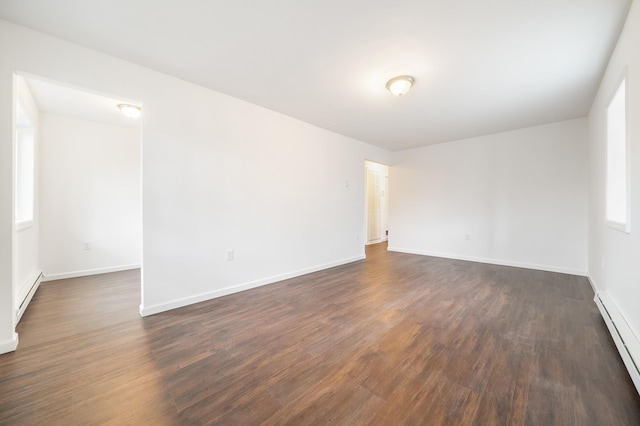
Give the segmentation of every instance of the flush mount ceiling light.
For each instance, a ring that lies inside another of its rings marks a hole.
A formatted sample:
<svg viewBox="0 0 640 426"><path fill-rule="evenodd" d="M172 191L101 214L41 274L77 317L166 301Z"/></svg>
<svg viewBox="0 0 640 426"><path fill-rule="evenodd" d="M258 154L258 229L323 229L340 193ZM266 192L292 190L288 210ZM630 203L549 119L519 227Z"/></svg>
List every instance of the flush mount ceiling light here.
<svg viewBox="0 0 640 426"><path fill-rule="evenodd" d="M138 118L141 114L141 109L139 106L128 104L119 104L118 107L122 113L122 114L128 118Z"/></svg>
<svg viewBox="0 0 640 426"><path fill-rule="evenodd" d="M407 93L411 88L414 83L414 79L410 76L405 75L403 76L398 76L391 79L387 82L386 87L391 93L397 96L401 96Z"/></svg>

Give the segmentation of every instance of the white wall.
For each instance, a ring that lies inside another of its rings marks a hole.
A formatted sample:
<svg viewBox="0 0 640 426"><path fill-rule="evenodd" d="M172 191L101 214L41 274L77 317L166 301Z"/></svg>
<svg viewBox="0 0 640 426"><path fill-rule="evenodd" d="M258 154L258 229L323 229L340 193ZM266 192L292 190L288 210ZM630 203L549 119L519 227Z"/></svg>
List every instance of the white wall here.
<svg viewBox="0 0 640 426"><path fill-rule="evenodd" d="M176 306L358 259L364 258L364 157L386 159L384 151L270 111L190 85L177 84L164 87L167 101L185 96L193 106L193 116L180 112L168 101L150 105L145 97L144 144L144 283L159 283L152 294L147 294L148 284L144 289L145 310L152 312L165 306ZM226 262L226 249L234 249L235 260Z"/></svg>
<svg viewBox="0 0 640 426"><path fill-rule="evenodd" d="M19 227L15 229L14 240L15 244L14 249L15 262L14 279L14 299L18 307L25 298L41 271L39 259L39 228L40 224L38 192L39 192L38 177L39 127L39 112L36 104L25 81L22 77L16 76L19 102L28 120L34 136L34 214L33 221L26 227Z"/></svg>
<svg viewBox="0 0 640 426"><path fill-rule="evenodd" d="M41 263L46 279L54 279L140 267L141 259L141 242L142 238L140 129L120 127L57 115L42 113L40 123L41 231L40 235ZM85 243L89 244L89 250L85 250Z"/></svg>
<svg viewBox="0 0 640 426"><path fill-rule="evenodd" d="M598 291L607 291L634 334L636 341L640 341L640 269L638 265L640 258L640 47L640 3L636 1L632 5L626 23L610 61L589 115L590 130L589 199L589 274L592 282ZM605 225L606 151L606 110L609 100L616 89L625 68L627 69L627 102L628 142L630 146L631 195L630 199L631 207L630 223L631 233L627 234L610 228Z"/></svg>
<svg viewBox="0 0 640 426"><path fill-rule="evenodd" d="M123 97L143 103L142 181L143 185L143 281L142 312L147 314L364 257L364 158L389 163L388 152L248 103L4 21L0 21L0 351L9 349L15 338L11 314L11 208L11 126L12 74L15 70L116 97ZM226 248L235 249L235 260L226 262Z"/></svg>
<svg viewBox="0 0 640 426"><path fill-rule="evenodd" d="M587 125L585 118L441 144L395 153L393 166L390 171L390 250L415 253L586 275L587 215Z"/></svg>

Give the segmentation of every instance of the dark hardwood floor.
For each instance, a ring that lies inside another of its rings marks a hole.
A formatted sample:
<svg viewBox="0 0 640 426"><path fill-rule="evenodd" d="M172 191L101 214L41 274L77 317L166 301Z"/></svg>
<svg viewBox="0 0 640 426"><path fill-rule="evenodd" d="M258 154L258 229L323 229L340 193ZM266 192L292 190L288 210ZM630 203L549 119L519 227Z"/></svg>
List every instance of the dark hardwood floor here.
<svg viewBox="0 0 640 426"><path fill-rule="evenodd" d="M0 356L0 425L141 424L294 424L554 425L640 425L640 401L592 300L593 294L586 278L553 273L388 252L384 243L368 247L366 260L145 318L138 317L140 295L139 270L43 283L18 327L20 345L16 352Z"/></svg>

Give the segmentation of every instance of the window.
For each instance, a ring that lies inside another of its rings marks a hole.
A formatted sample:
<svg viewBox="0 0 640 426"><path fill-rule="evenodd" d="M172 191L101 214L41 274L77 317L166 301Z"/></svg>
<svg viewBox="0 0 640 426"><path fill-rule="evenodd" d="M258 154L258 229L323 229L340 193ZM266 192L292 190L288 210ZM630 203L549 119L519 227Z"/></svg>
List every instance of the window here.
<svg viewBox="0 0 640 426"><path fill-rule="evenodd" d="M629 177L626 116L626 80L623 79L610 102L607 111L607 135L606 204L606 217L607 223L610 227L629 233Z"/></svg>
<svg viewBox="0 0 640 426"><path fill-rule="evenodd" d="M19 124L16 131L16 148L15 169L16 173L15 202L15 220L17 225L27 226L33 221L34 215L34 133L33 128L24 126ZM24 122L24 113L20 107L18 107L18 123Z"/></svg>

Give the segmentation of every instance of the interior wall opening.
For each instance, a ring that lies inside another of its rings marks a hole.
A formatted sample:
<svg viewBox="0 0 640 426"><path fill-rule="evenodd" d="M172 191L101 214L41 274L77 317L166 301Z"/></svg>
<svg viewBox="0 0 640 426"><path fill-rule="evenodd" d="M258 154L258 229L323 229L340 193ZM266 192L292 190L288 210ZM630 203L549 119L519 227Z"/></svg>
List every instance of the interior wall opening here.
<svg viewBox="0 0 640 426"><path fill-rule="evenodd" d="M365 197L365 212L366 234L365 244L368 245L387 241L388 237L388 220L389 208L388 197L389 175L389 166L382 164L366 160L365 163L365 188L366 192Z"/></svg>
<svg viewBox="0 0 640 426"><path fill-rule="evenodd" d="M77 88L35 76L15 74L16 89L14 185L14 209L16 213L13 237L14 303L17 325L41 282L142 268L142 249L141 119L126 118L117 106L126 102L139 107L141 103ZM22 187L29 183L25 175L32 177L33 199L31 220L25 220L23 211L28 207ZM28 151L33 153L33 170L29 172L18 157ZM25 135L31 135L31 151L21 148Z"/></svg>

